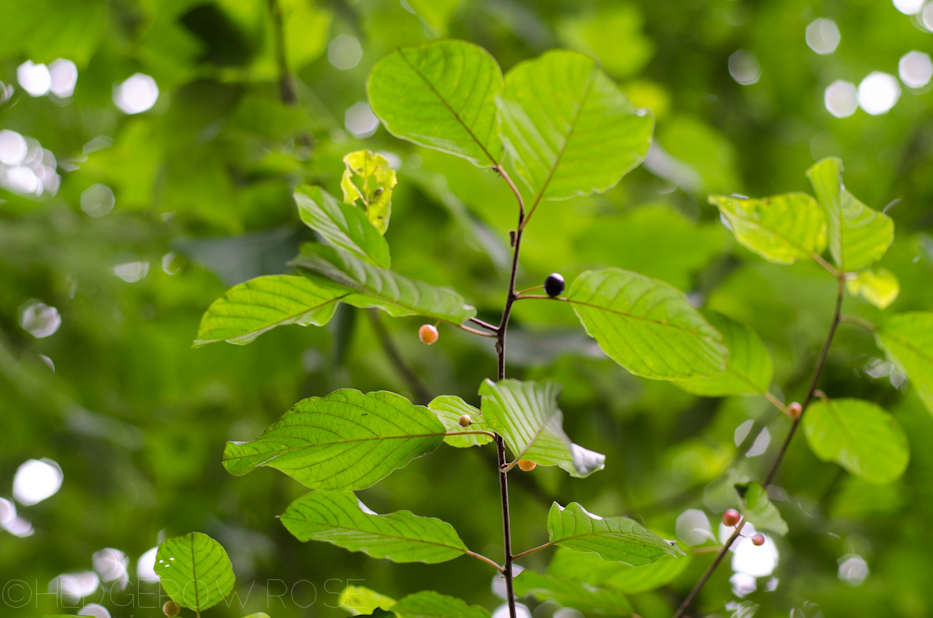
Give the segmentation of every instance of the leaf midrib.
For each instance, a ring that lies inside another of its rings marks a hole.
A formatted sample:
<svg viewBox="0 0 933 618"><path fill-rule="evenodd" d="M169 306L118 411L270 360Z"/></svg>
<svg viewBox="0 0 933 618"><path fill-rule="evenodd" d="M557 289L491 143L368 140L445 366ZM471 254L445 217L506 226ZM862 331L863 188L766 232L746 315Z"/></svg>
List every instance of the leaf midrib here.
<svg viewBox="0 0 933 618"><path fill-rule="evenodd" d="M332 442L309 444L286 448L276 452L275 458L296 451L310 448L331 446L336 445L357 443L371 441L378 441L400 439L410 439L432 437L443 437L447 435L447 432L437 433L417 434L379 437L381 436L342 440ZM254 453L245 455L229 457L224 457L223 461L231 461L255 456L260 453ZM254 444L263 442L262 436L253 441L242 444L234 444L237 446L244 446L250 444ZM308 425L289 425L289 427L305 427L319 429L319 427ZM279 441L271 437L264 442L268 442L274 443ZM282 437L298 438L298 436L284 436Z"/></svg>
<svg viewBox="0 0 933 618"><path fill-rule="evenodd" d="M459 547L438 542L415 539L408 537L385 534L377 531L375 532L347 526L343 525L334 525L324 522L324 523L332 528L368 534L376 534L384 538L390 539L410 541L410 542L436 546L455 550L462 554L468 550L464 547ZM312 524L316 523L309 520L301 519L294 517L287 517L284 513L281 517L282 521L287 519L292 521ZM375 515L380 518L388 517L397 513L393 513L385 516ZM425 518L429 520L435 518Z"/></svg>

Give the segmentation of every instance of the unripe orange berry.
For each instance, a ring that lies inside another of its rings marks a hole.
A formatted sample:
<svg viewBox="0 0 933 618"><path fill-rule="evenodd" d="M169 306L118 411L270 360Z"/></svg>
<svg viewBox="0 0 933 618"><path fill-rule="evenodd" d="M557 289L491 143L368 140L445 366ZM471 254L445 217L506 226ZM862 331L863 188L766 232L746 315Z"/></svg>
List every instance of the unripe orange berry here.
<svg viewBox="0 0 933 618"><path fill-rule="evenodd" d="M533 461L519 459L518 465L521 470L528 472L534 469L537 464Z"/></svg>
<svg viewBox="0 0 933 618"><path fill-rule="evenodd" d="M180 611L180 607L174 601L170 600L163 604L163 612L168 618L173 618L179 615Z"/></svg>
<svg viewBox="0 0 933 618"><path fill-rule="evenodd" d="M420 326L419 333L419 337L422 342L427 345L431 345L437 341L439 336L437 328L435 326L428 324Z"/></svg>
<svg viewBox="0 0 933 618"><path fill-rule="evenodd" d="M738 524L741 518L740 514L737 510L733 509L729 509L723 514L722 519L723 524L727 526L734 526Z"/></svg>
<svg viewBox="0 0 933 618"><path fill-rule="evenodd" d="M801 404L797 402L792 402L787 408L788 414L791 418L795 420L801 416L803 410Z"/></svg>
<svg viewBox="0 0 933 618"><path fill-rule="evenodd" d="M472 424L472 420L470 416L466 414L459 416L458 422L461 427L468 427Z"/></svg>
<svg viewBox="0 0 933 618"><path fill-rule="evenodd" d="M765 537L761 534L755 534L755 535L751 537L751 539L752 543L756 546L762 546L765 542Z"/></svg>

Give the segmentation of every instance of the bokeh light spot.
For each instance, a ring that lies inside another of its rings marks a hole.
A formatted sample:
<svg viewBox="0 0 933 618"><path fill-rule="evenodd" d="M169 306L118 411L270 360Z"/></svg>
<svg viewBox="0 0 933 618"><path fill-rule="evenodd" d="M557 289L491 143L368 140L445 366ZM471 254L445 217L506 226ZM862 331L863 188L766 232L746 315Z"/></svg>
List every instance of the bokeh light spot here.
<svg viewBox="0 0 933 618"><path fill-rule="evenodd" d="M50 87L51 92L56 96L63 99L71 97L75 89L78 77L78 71L76 65L70 60L59 58L52 62L49 66L50 78L51 78Z"/></svg>
<svg viewBox="0 0 933 618"><path fill-rule="evenodd" d="M730 56L728 62L728 66L730 74L737 83L744 85L751 85L757 83L761 76L761 69L757 57L752 52L740 49Z"/></svg>
<svg viewBox="0 0 933 618"><path fill-rule="evenodd" d="M34 64L30 59L17 67L17 79L21 87L32 97L38 97L46 95L49 91L51 87L51 77L49 69L45 64Z"/></svg>
<svg viewBox="0 0 933 618"><path fill-rule="evenodd" d="M832 54L836 49L840 43L841 37L838 27L834 21L829 19L819 18L810 23L806 29L806 41L808 46L816 53L822 55Z"/></svg>
<svg viewBox="0 0 933 618"><path fill-rule="evenodd" d="M131 262L118 265L113 268L113 273L122 280L129 283L133 283L141 280L147 276L149 269L149 262L145 261L138 261L136 262Z"/></svg>
<svg viewBox="0 0 933 618"><path fill-rule="evenodd" d="M62 320L59 312L55 307L49 306L37 300L33 299L23 304L20 309L20 323L22 328L37 338L44 338L52 335L61 327Z"/></svg>
<svg viewBox="0 0 933 618"><path fill-rule="evenodd" d="M57 493L63 483L63 473L57 463L49 459L36 460L32 458L21 465L14 476L13 491L14 498L26 507L39 503Z"/></svg>
<svg viewBox="0 0 933 618"><path fill-rule="evenodd" d="M901 57L898 66L900 79L909 87L914 88L921 88L927 85L933 77L933 62L929 54L919 51L911 51Z"/></svg>
<svg viewBox="0 0 933 618"><path fill-rule="evenodd" d="M867 563L861 556L850 554L839 559L838 578L853 587L861 585L869 575L869 571Z"/></svg>
<svg viewBox="0 0 933 618"><path fill-rule="evenodd" d="M855 85L850 82L842 80L837 80L827 87L824 94L824 103L827 110L834 116L838 118L845 118L853 115L858 107L858 90Z"/></svg>
<svg viewBox="0 0 933 618"><path fill-rule="evenodd" d="M925 0L892 0L896 9L902 13L908 15L913 15L918 13L923 6Z"/></svg>
<svg viewBox="0 0 933 618"><path fill-rule="evenodd" d="M153 78L144 74L136 73L123 82L114 89L113 100L117 107L126 114L136 114L144 112L152 108L158 100L159 94L158 86Z"/></svg>
<svg viewBox="0 0 933 618"><path fill-rule="evenodd" d="M82 211L92 217L101 217L111 212L115 204L115 198L113 192L108 186L101 184L94 184L81 193L80 204Z"/></svg>
<svg viewBox="0 0 933 618"><path fill-rule="evenodd" d="M896 103L900 96L901 91L897 80L891 75L881 72L873 72L862 80L858 87L858 104L867 113L873 115L880 115L888 112Z"/></svg>
<svg viewBox="0 0 933 618"><path fill-rule="evenodd" d="M351 69L357 66L362 58L363 51L359 41L356 37L344 34L341 34L334 38L330 43L328 47L328 59L332 65L341 70L346 70Z"/></svg>
<svg viewBox="0 0 933 618"><path fill-rule="evenodd" d="M363 101L355 104L348 109L345 114L345 127L355 138L363 138L372 136L376 131L379 125L379 122L367 102Z"/></svg>

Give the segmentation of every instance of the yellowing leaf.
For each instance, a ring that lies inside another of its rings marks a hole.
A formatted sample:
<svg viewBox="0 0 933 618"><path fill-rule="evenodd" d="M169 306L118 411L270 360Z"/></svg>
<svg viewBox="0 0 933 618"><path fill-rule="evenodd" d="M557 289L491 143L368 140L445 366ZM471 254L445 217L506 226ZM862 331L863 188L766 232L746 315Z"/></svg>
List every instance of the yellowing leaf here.
<svg viewBox="0 0 933 618"><path fill-rule="evenodd" d="M894 274L885 269L867 269L858 273L857 277L846 282L847 288L851 294L861 296L878 308L883 309L890 305L897 297L899 293L899 283Z"/></svg>
<svg viewBox="0 0 933 618"><path fill-rule="evenodd" d="M391 201L392 189L397 183L396 173L383 155L367 150L361 150L347 154L343 159L346 166L341 182L345 204L354 204L359 200L370 222L384 235L387 230L391 213Z"/></svg>

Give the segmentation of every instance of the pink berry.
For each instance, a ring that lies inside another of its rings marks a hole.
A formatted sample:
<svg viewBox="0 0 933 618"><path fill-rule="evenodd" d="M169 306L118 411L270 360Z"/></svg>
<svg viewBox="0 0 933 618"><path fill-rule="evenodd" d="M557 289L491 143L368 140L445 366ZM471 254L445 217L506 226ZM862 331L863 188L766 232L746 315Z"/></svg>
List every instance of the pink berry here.
<svg viewBox="0 0 933 618"><path fill-rule="evenodd" d="M722 519L723 524L727 526L736 526L741 519L741 515L737 510L733 509L729 509L723 514Z"/></svg>

